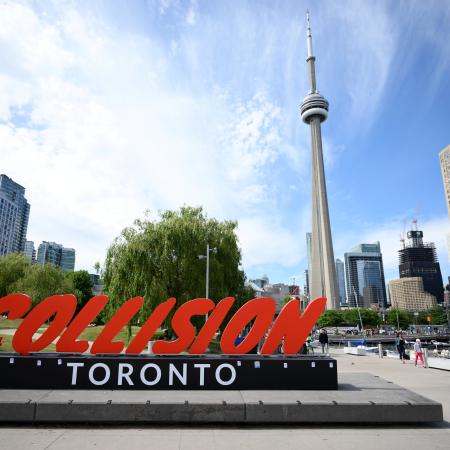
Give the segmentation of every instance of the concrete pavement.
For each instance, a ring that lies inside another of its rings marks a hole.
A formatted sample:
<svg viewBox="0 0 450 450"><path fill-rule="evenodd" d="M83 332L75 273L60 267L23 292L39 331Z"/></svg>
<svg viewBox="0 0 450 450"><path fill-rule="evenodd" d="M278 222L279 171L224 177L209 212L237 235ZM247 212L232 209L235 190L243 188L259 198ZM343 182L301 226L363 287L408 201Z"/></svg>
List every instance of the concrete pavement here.
<svg viewBox="0 0 450 450"><path fill-rule="evenodd" d="M278 448L283 449L351 449L355 448L367 450L389 448L414 450L419 449L448 449L450 444L450 373L432 369L415 368L411 363L403 365L396 360L343 355L338 352L331 353L338 358L339 372L370 372L443 404L445 422L438 425L424 426L277 426L270 425L258 426L177 426L163 427L159 426L141 427L52 427L8 426L0 428L0 449L18 450L27 449L45 450L72 449L90 450L103 448L112 450L157 449L256 449L261 450Z"/></svg>

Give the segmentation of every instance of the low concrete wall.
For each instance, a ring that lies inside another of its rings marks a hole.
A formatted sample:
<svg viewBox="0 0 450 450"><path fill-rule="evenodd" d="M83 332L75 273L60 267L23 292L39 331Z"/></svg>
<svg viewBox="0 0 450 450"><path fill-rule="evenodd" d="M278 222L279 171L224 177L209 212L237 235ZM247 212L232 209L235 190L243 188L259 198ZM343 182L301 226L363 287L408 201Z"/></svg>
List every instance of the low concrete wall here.
<svg viewBox="0 0 450 450"><path fill-rule="evenodd" d="M340 375L338 391L147 391L83 391L51 390L0 390L0 422L57 423L246 423L403 423L438 422L443 420L442 405L380 378L369 374L346 373Z"/></svg>

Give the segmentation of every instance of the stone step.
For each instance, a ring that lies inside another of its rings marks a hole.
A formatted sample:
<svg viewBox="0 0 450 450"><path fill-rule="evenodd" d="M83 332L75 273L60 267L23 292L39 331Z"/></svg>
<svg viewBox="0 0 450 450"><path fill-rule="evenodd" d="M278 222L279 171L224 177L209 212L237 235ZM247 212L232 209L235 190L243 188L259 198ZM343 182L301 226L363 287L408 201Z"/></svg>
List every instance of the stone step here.
<svg viewBox="0 0 450 450"><path fill-rule="evenodd" d="M298 390L294 391L250 391L175 391L39 390L0 390L0 422L55 423L63 424L72 423L98 424L106 423L286 423L416 423L439 422L443 420L442 405L392 383L370 374L358 373L339 373L339 390L321 391Z"/></svg>

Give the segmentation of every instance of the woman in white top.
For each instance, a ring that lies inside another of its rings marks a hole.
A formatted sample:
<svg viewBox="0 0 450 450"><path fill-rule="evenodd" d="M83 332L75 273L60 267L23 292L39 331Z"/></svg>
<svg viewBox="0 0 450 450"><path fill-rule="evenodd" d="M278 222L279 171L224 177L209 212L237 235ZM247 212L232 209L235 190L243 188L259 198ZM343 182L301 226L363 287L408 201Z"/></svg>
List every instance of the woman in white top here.
<svg viewBox="0 0 450 450"><path fill-rule="evenodd" d="M415 344L414 342L415 360L415 366L417 366L417 364L418 358L419 358L421 362L423 367L424 367L423 352L420 339L417 338Z"/></svg>

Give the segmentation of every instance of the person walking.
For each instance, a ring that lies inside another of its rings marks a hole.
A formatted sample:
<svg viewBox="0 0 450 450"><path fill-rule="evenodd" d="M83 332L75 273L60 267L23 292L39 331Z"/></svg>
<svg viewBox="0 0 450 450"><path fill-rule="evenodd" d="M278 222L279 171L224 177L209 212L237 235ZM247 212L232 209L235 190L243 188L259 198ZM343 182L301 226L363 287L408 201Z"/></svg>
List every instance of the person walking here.
<svg viewBox="0 0 450 450"><path fill-rule="evenodd" d="M421 344L421 342L419 338L417 338L414 344L415 358L415 366L417 366L417 362L419 358L421 362L423 367L425 367L423 357L423 350Z"/></svg>
<svg viewBox="0 0 450 450"><path fill-rule="evenodd" d="M311 334L307 337L306 343L308 351L308 353L314 354L313 341Z"/></svg>
<svg viewBox="0 0 450 450"><path fill-rule="evenodd" d="M325 329L322 329L319 335L319 342L321 345L322 349L322 353L325 353L325 346L327 349L328 352L328 337L327 333Z"/></svg>
<svg viewBox="0 0 450 450"><path fill-rule="evenodd" d="M405 364L405 358L406 354L405 347L405 342L403 338L401 331L400 333L397 333L396 344L399 355L399 357L403 364Z"/></svg>

